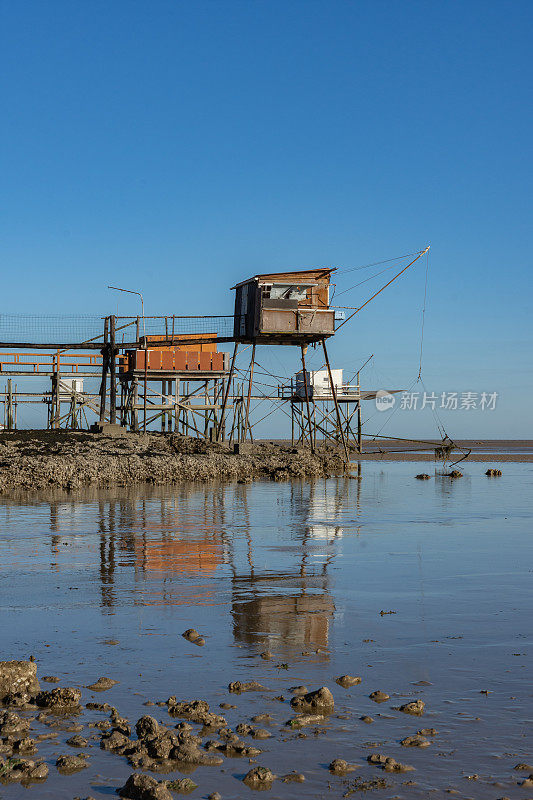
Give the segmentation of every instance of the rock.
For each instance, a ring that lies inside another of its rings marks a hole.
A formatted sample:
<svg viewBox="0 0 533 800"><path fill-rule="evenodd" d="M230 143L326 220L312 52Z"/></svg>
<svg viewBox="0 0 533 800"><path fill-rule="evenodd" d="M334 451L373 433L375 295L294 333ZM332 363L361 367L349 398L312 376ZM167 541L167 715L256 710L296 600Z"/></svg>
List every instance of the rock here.
<svg viewBox="0 0 533 800"><path fill-rule="evenodd" d="M430 479L430 475L423 473L415 475L417 476L414 477L419 480L426 480Z"/></svg>
<svg viewBox="0 0 533 800"><path fill-rule="evenodd" d="M30 661L4 661L0 663L0 702L3 702L6 697L10 695L26 694L30 696L36 694L40 688L37 678L37 667L35 663Z"/></svg>
<svg viewBox="0 0 533 800"><path fill-rule="evenodd" d="M368 696L371 700L377 703L381 703L386 701L390 699L388 694L380 690L375 690Z"/></svg>
<svg viewBox="0 0 533 800"><path fill-rule="evenodd" d="M526 763L521 762L521 763L516 764L513 769L517 771L525 771L533 773L533 766Z"/></svg>
<svg viewBox="0 0 533 800"><path fill-rule="evenodd" d="M64 688L57 688L50 691L42 691L37 694L36 698L36 702L38 706L54 710L59 709L63 710L65 709L78 707L81 699L81 691L75 688L68 687Z"/></svg>
<svg viewBox="0 0 533 800"><path fill-rule="evenodd" d="M435 736L439 733L436 729L432 728L424 728L417 731L417 734L421 736Z"/></svg>
<svg viewBox="0 0 533 800"><path fill-rule="evenodd" d="M413 715L420 716L424 713L425 704L422 700L418 699L417 700L402 705L398 708L401 712Z"/></svg>
<svg viewBox="0 0 533 800"><path fill-rule="evenodd" d="M339 685L344 688L348 688L355 685L360 684L362 680L361 677L348 675L344 675L336 678L335 682Z"/></svg>
<svg viewBox="0 0 533 800"><path fill-rule="evenodd" d="M301 728L306 726L318 724L324 721L323 715L313 714L302 714L298 716L290 719L284 725L294 728Z"/></svg>
<svg viewBox="0 0 533 800"><path fill-rule="evenodd" d="M301 783L305 782L305 777L302 773L298 773L294 771L281 777L281 781L284 783Z"/></svg>
<svg viewBox="0 0 533 800"><path fill-rule="evenodd" d="M145 715L136 722L135 728L138 738L142 739L146 737L152 737L156 736L159 730L159 725L155 718L148 715Z"/></svg>
<svg viewBox="0 0 533 800"><path fill-rule="evenodd" d="M519 786L525 788L529 788L533 787L533 774L530 774L529 777L518 783Z"/></svg>
<svg viewBox="0 0 533 800"><path fill-rule="evenodd" d="M496 477L502 476L502 471L498 469L490 468L485 472L485 476Z"/></svg>
<svg viewBox="0 0 533 800"><path fill-rule="evenodd" d="M445 477L449 477L453 479L463 477L463 475L460 471L456 470L452 470L451 472L444 476Z"/></svg>
<svg viewBox="0 0 533 800"><path fill-rule="evenodd" d="M312 711L316 713L331 713L334 709L334 698L330 690L325 686L301 696L296 696L291 699L290 704L295 710L308 711Z"/></svg>
<svg viewBox="0 0 533 800"><path fill-rule="evenodd" d="M5 711L5 712L0 713L0 736L5 737L15 734L19 734L27 732L30 726L30 720L21 718L19 715L14 712Z"/></svg>
<svg viewBox="0 0 533 800"><path fill-rule="evenodd" d="M182 778L184 779L172 780L166 782L167 787L173 791L179 793L188 793L199 787L189 778Z"/></svg>
<svg viewBox="0 0 533 800"><path fill-rule="evenodd" d="M58 683L60 679L56 676L44 676L40 679L44 682L53 683Z"/></svg>
<svg viewBox="0 0 533 800"><path fill-rule="evenodd" d="M122 753L132 745L131 740L121 732L117 731L113 731L109 734L104 734L101 739L100 746L104 750L112 752Z"/></svg>
<svg viewBox="0 0 533 800"><path fill-rule="evenodd" d="M360 717L360 720L367 724L370 724L374 722L374 720L371 716L365 715L364 715Z"/></svg>
<svg viewBox="0 0 533 800"><path fill-rule="evenodd" d="M208 796L207 800L222 800L222 796L217 792L215 791Z"/></svg>
<svg viewBox="0 0 533 800"><path fill-rule="evenodd" d="M244 777L244 781L250 788L258 790L270 789L272 784L276 777L268 768L260 766L251 769Z"/></svg>
<svg viewBox="0 0 533 800"><path fill-rule="evenodd" d="M120 797L127 798L127 800L173 800L172 795L165 782L158 782L155 778L138 773L133 773L127 780L125 784L121 789L117 790Z"/></svg>
<svg viewBox="0 0 533 800"><path fill-rule="evenodd" d="M367 761L372 764L380 766L387 772L404 772L411 771L415 768L409 765L402 764L391 757L388 757L381 754L374 753L367 757Z"/></svg>
<svg viewBox="0 0 533 800"><path fill-rule="evenodd" d="M289 691L294 695L300 696L308 693L308 689L305 685L301 685L299 686L294 686L289 688Z"/></svg>
<svg viewBox="0 0 533 800"><path fill-rule="evenodd" d="M196 629L190 628L185 631L182 635L186 640L199 646L205 645L205 640L199 633Z"/></svg>
<svg viewBox="0 0 533 800"><path fill-rule="evenodd" d="M0 780L11 782L36 782L45 780L48 776L49 770L47 765L41 762L37 763L30 760L18 758L12 758L5 762L0 764Z"/></svg>
<svg viewBox="0 0 533 800"><path fill-rule="evenodd" d="M88 740L80 735L75 735L66 740L66 744L72 747L79 747L83 748L88 746Z"/></svg>
<svg viewBox="0 0 533 800"><path fill-rule="evenodd" d="M56 766L59 772L66 774L73 774L87 767L86 757L82 756L64 755L60 755L56 761Z"/></svg>
<svg viewBox="0 0 533 800"><path fill-rule="evenodd" d="M250 691L266 691L266 687L255 681L244 682L238 681L234 681L229 684L228 689L230 693L240 693Z"/></svg>
<svg viewBox="0 0 533 800"><path fill-rule="evenodd" d="M333 773L339 775L345 775L353 771L357 768L357 764L351 764L343 759L336 758L331 762L329 766L329 770Z"/></svg>
<svg viewBox="0 0 533 800"><path fill-rule="evenodd" d="M105 677L101 677L94 683L89 685L85 688L98 692L107 690L111 688L118 683L118 681Z"/></svg>
<svg viewBox="0 0 533 800"><path fill-rule="evenodd" d="M428 747L431 743L422 735L415 735L409 736L400 741L400 745L407 747Z"/></svg>

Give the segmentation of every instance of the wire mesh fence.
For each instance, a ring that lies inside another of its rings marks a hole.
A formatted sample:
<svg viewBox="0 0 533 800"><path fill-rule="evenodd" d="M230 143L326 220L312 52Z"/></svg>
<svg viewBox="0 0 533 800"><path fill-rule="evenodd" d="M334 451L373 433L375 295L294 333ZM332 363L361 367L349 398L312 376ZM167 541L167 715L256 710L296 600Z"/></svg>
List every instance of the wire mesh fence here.
<svg viewBox="0 0 533 800"><path fill-rule="evenodd" d="M79 344L102 341L103 339L105 317L94 315L58 315L0 314L0 343L5 344ZM116 340L118 345L122 342L136 342L138 335L157 336L171 339L181 335L212 334L218 337L231 337L233 333L233 316L181 316L168 315L144 317L116 317Z"/></svg>

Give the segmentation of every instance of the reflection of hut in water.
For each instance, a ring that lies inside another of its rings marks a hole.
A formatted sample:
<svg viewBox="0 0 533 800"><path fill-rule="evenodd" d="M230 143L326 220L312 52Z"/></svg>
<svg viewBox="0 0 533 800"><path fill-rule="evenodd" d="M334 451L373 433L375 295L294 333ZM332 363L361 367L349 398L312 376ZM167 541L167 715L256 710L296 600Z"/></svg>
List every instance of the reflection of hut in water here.
<svg viewBox="0 0 533 800"><path fill-rule="evenodd" d="M330 623L335 609L334 601L328 593L324 578L303 578L286 576L268 576L269 594L263 593L254 579L237 579L232 603L233 631L235 640L248 645L261 646L276 652L285 652L310 648L327 647ZM251 593L256 595L251 599L246 599Z"/></svg>

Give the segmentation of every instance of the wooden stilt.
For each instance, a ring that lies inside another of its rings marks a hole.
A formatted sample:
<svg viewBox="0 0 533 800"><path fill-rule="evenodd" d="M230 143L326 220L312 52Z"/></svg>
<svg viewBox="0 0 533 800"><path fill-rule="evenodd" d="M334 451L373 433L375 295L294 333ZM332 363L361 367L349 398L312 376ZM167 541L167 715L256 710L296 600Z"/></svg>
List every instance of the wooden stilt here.
<svg viewBox="0 0 533 800"><path fill-rule="evenodd" d="M311 452L315 452L314 442L311 419L309 396L307 377L307 373L305 361L305 354L307 347L303 345L301 347L301 356L304 384L305 395L307 414L307 418L309 430L309 437Z"/></svg>
<svg viewBox="0 0 533 800"><path fill-rule="evenodd" d="M245 420L243 437L243 441L246 441L247 432L249 432L251 440L253 440L252 434L249 421L250 404L251 398L253 377L255 360L255 356L256 344L254 343L252 347L252 352L250 364L248 388L246 404Z"/></svg>
<svg viewBox="0 0 533 800"><path fill-rule="evenodd" d="M108 344L109 324L109 318L106 316L104 323L104 345L102 349L102 372L100 390L100 416L99 414L100 423L104 423L105 419L106 400L107 390L107 374L109 362Z"/></svg>
<svg viewBox="0 0 533 800"><path fill-rule="evenodd" d="M328 355L326 347L325 338L322 338L322 344L326 363L329 379L330 387L335 407L337 419L337 423L341 438L344 452L346 464L349 462L349 456L343 429L339 406L338 404L336 390L334 384Z"/></svg>
<svg viewBox="0 0 533 800"><path fill-rule="evenodd" d="M235 342L234 350L229 374L228 378L221 411L219 423L217 429L216 441L220 441L220 436L225 424L225 413L229 394L234 372L238 347L238 343Z"/></svg>
<svg viewBox="0 0 533 800"><path fill-rule="evenodd" d="M110 332L109 355L110 390L110 423L115 425L117 412L116 391L116 345L115 338L116 319L113 314L110 318Z"/></svg>

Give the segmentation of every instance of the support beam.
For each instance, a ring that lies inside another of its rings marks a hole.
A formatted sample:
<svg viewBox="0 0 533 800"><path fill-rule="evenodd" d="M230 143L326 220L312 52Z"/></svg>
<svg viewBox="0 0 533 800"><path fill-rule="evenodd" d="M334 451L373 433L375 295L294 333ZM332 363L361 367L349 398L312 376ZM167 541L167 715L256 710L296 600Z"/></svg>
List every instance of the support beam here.
<svg viewBox="0 0 533 800"><path fill-rule="evenodd" d="M345 456L345 462L349 463L349 456L347 447L338 403L336 390L334 384L325 341L323 337L322 344L326 363L332 395L334 401L337 418L338 429L339 429Z"/></svg>
<svg viewBox="0 0 533 800"><path fill-rule="evenodd" d="M236 359L238 347L238 342L235 342L234 350L229 374L228 378L221 411L219 423L217 427L216 442L220 441L220 436L224 427L225 417L225 413L231 385L234 373Z"/></svg>
<svg viewBox="0 0 533 800"><path fill-rule="evenodd" d="M312 428L309 395L307 379L307 373L305 361L305 353L308 347L303 345L301 347L301 359L303 372L305 396L309 431L309 437L311 452L315 452L313 432ZM303 431L303 425L302 427L302 433Z"/></svg>

